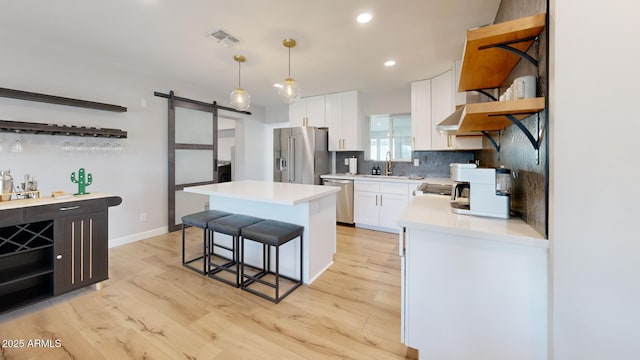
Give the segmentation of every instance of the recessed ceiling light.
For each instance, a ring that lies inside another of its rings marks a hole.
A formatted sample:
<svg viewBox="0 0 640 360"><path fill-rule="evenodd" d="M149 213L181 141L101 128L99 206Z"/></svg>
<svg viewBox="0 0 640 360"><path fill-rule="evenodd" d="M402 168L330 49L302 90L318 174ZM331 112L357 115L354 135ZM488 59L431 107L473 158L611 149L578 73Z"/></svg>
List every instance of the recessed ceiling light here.
<svg viewBox="0 0 640 360"><path fill-rule="evenodd" d="M362 13L358 15L356 19L358 23L364 24L370 22L372 18L372 15L369 13Z"/></svg>
<svg viewBox="0 0 640 360"><path fill-rule="evenodd" d="M276 88L282 88L283 86L282 84L278 83L274 83L274 85L272 85Z"/></svg>
<svg viewBox="0 0 640 360"><path fill-rule="evenodd" d="M388 60L384 62L384 66L387 67L391 67L395 65L396 64L395 60Z"/></svg>

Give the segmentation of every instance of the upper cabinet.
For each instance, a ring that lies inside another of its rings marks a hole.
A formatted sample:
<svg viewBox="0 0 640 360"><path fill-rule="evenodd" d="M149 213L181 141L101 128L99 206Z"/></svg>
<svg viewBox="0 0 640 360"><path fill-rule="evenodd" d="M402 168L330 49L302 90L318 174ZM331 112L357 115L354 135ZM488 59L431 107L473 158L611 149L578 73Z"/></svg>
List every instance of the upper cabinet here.
<svg viewBox="0 0 640 360"><path fill-rule="evenodd" d="M465 136L446 134L439 132L435 127L444 119L455 111L455 104L458 96L456 77L454 71L448 71L430 80L431 82L431 90L432 100L431 109L432 113L431 132L431 150L473 150L482 148L482 136ZM457 101L463 101L462 99Z"/></svg>
<svg viewBox="0 0 640 360"><path fill-rule="evenodd" d="M431 80L422 80L411 83L411 120L412 142L412 148L414 151L427 150L431 150L431 133L432 129L431 120Z"/></svg>
<svg viewBox="0 0 640 360"><path fill-rule="evenodd" d="M431 84L432 88L431 95L431 111L432 115L431 128L431 149L447 149L451 143L448 139L448 137L441 134L436 130L436 125L452 113L455 109L454 105L453 78L453 71L448 71L431 79Z"/></svg>
<svg viewBox="0 0 640 360"><path fill-rule="evenodd" d="M443 120L454 112L455 108L454 104L457 98L456 83L456 77L452 69L431 79L413 82L411 86L412 96L411 102L412 110L412 140L413 150L473 150L482 148L482 136L459 136L442 134L436 130L436 126Z"/></svg>
<svg viewBox="0 0 640 360"><path fill-rule="evenodd" d="M318 127L326 127L325 112L325 95L303 98L302 98L297 102L289 105L289 119L291 127L311 126Z"/></svg>
<svg viewBox="0 0 640 360"><path fill-rule="evenodd" d="M329 151L360 151L364 150L362 141L363 129L363 122L358 91L348 91L326 95L325 99L326 105L326 125L329 129Z"/></svg>
<svg viewBox="0 0 640 360"><path fill-rule="evenodd" d="M312 97L302 98L297 102L289 105L289 119L291 127L311 126L316 127L328 127L329 131L328 138L329 143L328 146L329 151L363 151L363 124L362 113L360 103L359 93L356 90Z"/></svg>

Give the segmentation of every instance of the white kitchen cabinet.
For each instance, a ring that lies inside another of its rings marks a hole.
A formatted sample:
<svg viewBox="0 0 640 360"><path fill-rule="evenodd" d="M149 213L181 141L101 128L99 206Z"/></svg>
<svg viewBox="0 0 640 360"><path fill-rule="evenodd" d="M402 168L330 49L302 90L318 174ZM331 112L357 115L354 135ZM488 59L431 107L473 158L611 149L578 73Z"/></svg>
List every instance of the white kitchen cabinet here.
<svg viewBox="0 0 640 360"><path fill-rule="evenodd" d="M540 360L546 359L546 284L547 250L543 248L452 234L452 232L431 231L417 228L406 228L405 239L400 236L400 247L405 249L402 267L402 331L403 343L420 351L421 358L438 359L475 359L482 360L505 359Z"/></svg>
<svg viewBox="0 0 640 360"><path fill-rule="evenodd" d="M482 136L460 136L441 134L436 130L436 126L443 120L454 112L456 101L462 101L457 95L457 82L452 69L429 80L423 80L412 83L412 122L413 150L469 150L482 149Z"/></svg>
<svg viewBox="0 0 640 360"><path fill-rule="evenodd" d="M379 193L377 192L354 191L354 222L357 224L372 225L374 226L378 224L379 220L379 214L378 199Z"/></svg>
<svg viewBox="0 0 640 360"><path fill-rule="evenodd" d="M409 201L408 191L409 187L408 183L365 181L356 181L354 183L354 221L357 226L367 227L388 232L398 232L399 228L396 223L399 215L406 207Z"/></svg>
<svg viewBox="0 0 640 360"><path fill-rule="evenodd" d="M318 127L326 127L325 112L325 95L303 98L302 97L299 101L289 105L289 121L291 127L311 126Z"/></svg>
<svg viewBox="0 0 640 360"><path fill-rule="evenodd" d="M431 103L432 118L431 127L431 150L446 150L451 147L451 143L448 139L448 136L440 133L436 130L436 126L443 120L454 112L453 73L451 70L437 76L431 80Z"/></svg>
<svg viewBox="0 0 640 360"><path fill-rule="evenodd" d="M363 124L359 99L359 95L357 91L344 92L326 95L326 125L329 129L329 143L328 147L329 151L364 151L362 139L363 131Z"/></svg>
<svg viewBox="0 0 640 360"><path fill-rule="evenodd" d="M457 92L457 83L453 71L448 71L430 80L431 82L432 115L431 142L431 150L469 150L482 149L482 135L474 136L461 136L442 134L436 130L436 126L443 120L454 112Z"/></svg>
<svg viewBox="0 0 640 360"><path fill-rule="evenodd" d="M431 150L431 80L422 80L411 83L411 121L412 143L412 148L414 151L427 150Z"/></svg>
<svg viewBox="0 0 640 360"><path fill-rule="evenodd" d="M380 206L379 227L394 229L399 232L399 228L397 222L398 215L405 209L408 204L408 196L403 194L381 193L380 196Z"/></svg>

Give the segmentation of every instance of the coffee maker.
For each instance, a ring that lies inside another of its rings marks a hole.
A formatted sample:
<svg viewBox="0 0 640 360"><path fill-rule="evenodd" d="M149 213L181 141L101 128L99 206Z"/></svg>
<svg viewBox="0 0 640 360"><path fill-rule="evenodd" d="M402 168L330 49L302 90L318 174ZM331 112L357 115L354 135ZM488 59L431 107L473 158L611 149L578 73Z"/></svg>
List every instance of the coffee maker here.
<svg viewBox="0 0 640 360"><path fill-rule="evenodd" d="M454 182L452 190L452 197L451 208L452 212L459 214L465 214L498 218L506 219L509 218L510 211L511 173L509 169L499 168L478 168L476 164L460 164L450 163L451 178ZM466 188L468 191L468 197L464 198L460 197Z"/></svg>

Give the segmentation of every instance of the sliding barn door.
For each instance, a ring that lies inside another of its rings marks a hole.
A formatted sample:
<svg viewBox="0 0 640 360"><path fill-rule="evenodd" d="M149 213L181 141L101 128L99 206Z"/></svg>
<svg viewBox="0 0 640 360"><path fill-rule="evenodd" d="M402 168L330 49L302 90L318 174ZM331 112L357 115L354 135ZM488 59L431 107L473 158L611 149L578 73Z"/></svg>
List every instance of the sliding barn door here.
<svg viewBox="0 0 640 360"><path fill-rule="evenodd" d="M168 221L169 231L180 230L182 216L204 210L208 203L208 196L183 192L184 187L217 183L218 177L217 139L218 129L217 108L216 104L207 104L177 99L171 91L169 99L168 160L169 170L168 193Z"/></svg>

